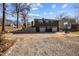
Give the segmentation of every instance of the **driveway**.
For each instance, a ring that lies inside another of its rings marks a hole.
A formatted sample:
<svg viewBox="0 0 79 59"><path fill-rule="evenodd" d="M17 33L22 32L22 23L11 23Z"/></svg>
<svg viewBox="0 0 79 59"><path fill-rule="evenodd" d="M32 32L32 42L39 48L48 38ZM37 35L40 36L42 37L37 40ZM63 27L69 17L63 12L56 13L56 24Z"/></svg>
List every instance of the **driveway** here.
<svg viewBox="0 0 79 59"><path fill-rule="evenodd" d="M79 36L74 36L62 33L58 33L52 34L54 33L44 33L46 34L42 33L41 34L37 33L39 34L12 34L10 37L12 36L12 38L16 38L17 42L15 43L15 47L13 48L12 49L9 54L6 55L11 56L67 56L65 55L70 56L74 56L75 54L75 56L79 55Z"/></svg>

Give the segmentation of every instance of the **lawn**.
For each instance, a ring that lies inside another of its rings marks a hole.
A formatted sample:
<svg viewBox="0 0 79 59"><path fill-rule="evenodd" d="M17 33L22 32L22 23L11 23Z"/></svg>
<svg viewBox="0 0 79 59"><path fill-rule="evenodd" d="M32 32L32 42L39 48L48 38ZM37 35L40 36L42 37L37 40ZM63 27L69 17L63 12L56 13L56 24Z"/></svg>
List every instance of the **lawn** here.
<svg viewBox="0 0 79 59"><path fill-rule="evenodd" d="M10 40L6 39L1 42L0 43L0 56L6 54L4 53L8 52L8 49L12 46L13 46L15 41L14 40Z"/></svg>
<svg viewBox="0 0 79 59"><path fill-rule="evenodd" d="M79 31L74 31L76 32L70 32L70 33L79 35Z"/></svg>
<svg viewBox="0 0 79 59"><path fill-rule="evenodd" d="M16 29L18 28L14 28L10 26L5 26L5 31L10 32L18 30L20 28ZM1 33L1 29L2 29L0 25L0 31Z"/></svg>

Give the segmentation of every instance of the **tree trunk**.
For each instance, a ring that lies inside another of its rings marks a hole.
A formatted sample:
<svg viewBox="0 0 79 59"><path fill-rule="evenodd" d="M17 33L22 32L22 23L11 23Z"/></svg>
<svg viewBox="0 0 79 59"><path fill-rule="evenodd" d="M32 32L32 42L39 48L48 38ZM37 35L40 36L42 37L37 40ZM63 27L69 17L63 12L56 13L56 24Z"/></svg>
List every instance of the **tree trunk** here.
<svg viewBox="0 0 79 59"><path fill-rule="evenodd" d="M19 13L17 13L17 27L18 29L19 19Z"/></svg>
<svg viewBox="0 0 79 59"><path fill-rule="evenodd" d="M2 25L2 32L6 31L5 30L5 21L6 9L6 5L7 4L3 3L3 14Z"/></svg>
<svg viewBox="0 0 79 59"><path fill-rule="evenodd" d="M19 19L19 11L18 7L19 9L18 4L16 4L16 8L17 14L17 27L18 29Z"/></svg>

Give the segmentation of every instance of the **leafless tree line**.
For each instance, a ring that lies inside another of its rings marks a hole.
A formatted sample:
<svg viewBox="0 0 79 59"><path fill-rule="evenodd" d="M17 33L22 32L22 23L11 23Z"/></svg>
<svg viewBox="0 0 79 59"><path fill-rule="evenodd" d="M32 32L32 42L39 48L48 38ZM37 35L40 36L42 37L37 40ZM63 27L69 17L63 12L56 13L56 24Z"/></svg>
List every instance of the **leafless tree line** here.
<svg viewBox="0 0 79 59"><path fill-rule="evenodd" d="M9 14L8 11L6 9L10 6L6 7L7 4L5 3L2 4L3 10L2 8L3 12L2 11L3 15L1 16L3 16L2 23L2 32L5 31L5 24L6 14L8 13L8 14L13 16L16 17L17 23L17 27L18 29L19 22L19 18L21 18L23 22L23 28L26 28L26 22L28 14L30 11L30 7L31 9L30 5L32 4L22 3L14 3L10 4L11 7L9 11L11 12ZM6 12L6 11L7 11L7 12Z"/></svg>

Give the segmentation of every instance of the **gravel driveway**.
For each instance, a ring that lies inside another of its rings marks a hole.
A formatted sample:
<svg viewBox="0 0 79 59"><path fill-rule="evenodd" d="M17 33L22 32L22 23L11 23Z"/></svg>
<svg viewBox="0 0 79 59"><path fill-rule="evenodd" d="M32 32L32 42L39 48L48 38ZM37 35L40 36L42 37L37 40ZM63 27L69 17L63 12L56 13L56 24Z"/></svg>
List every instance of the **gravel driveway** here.
<svg viewBox="0 0 79 59"><path fill-rule="evenodd" d="M59 34L52 34L46 33L48 34L14 34L13 37L17 37L17 41L15 46L12 50L8 55L9 56L75 56L79 55L79 37L77 36L66 36L68 35L57 33Z"/></svg>

